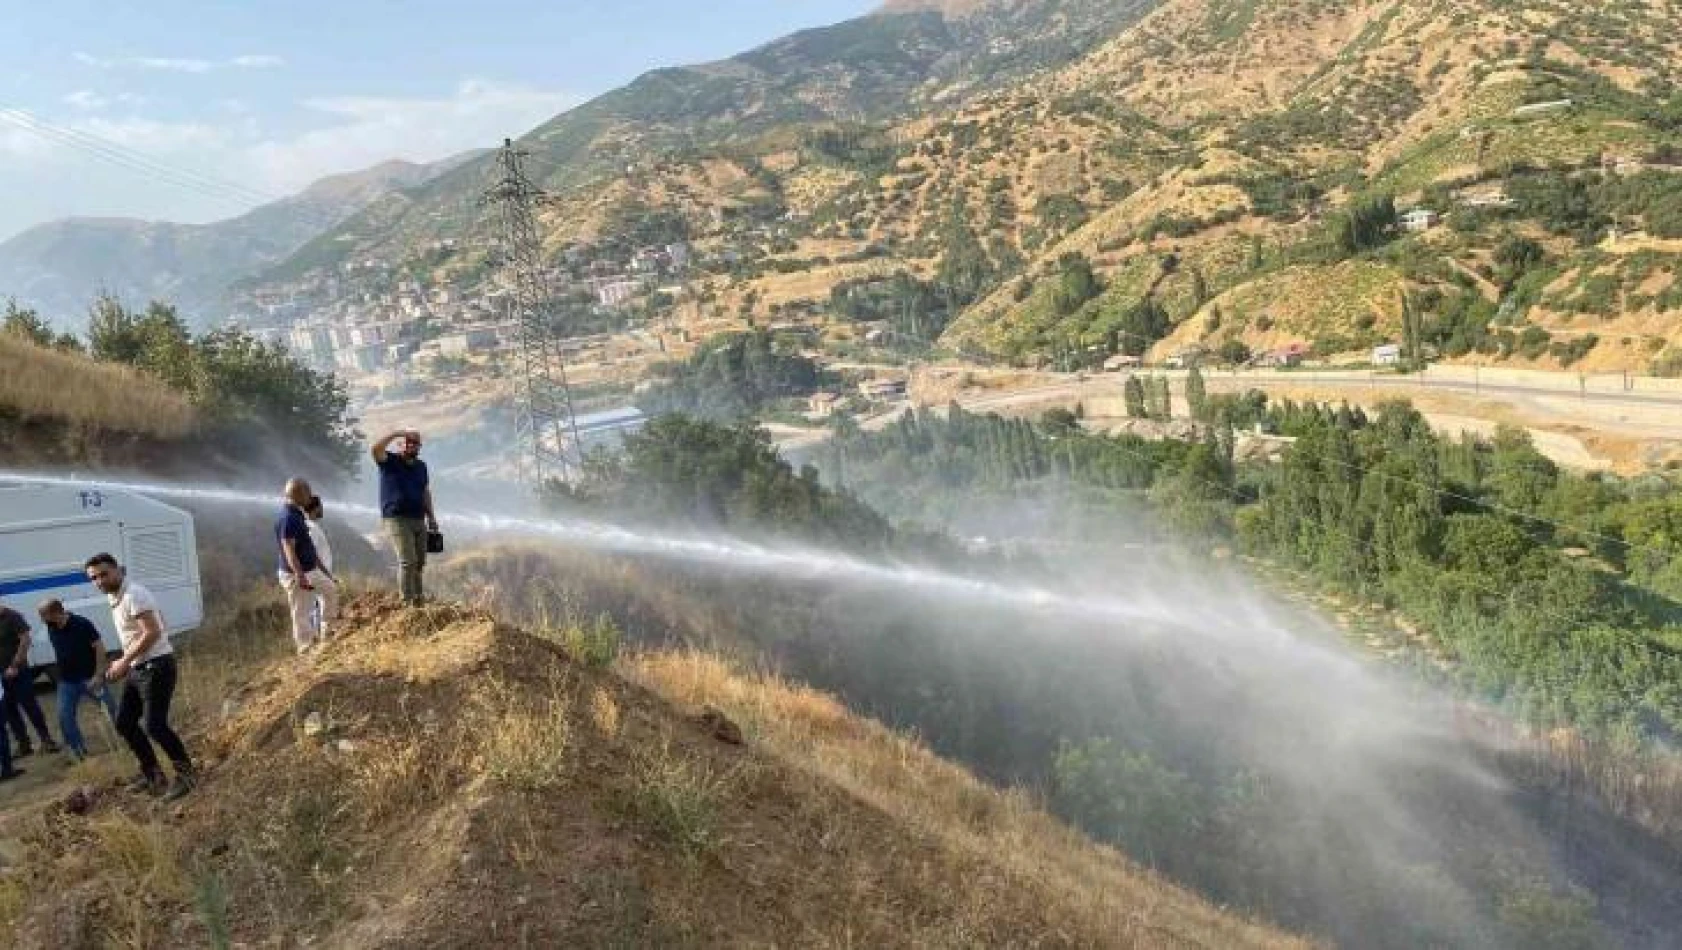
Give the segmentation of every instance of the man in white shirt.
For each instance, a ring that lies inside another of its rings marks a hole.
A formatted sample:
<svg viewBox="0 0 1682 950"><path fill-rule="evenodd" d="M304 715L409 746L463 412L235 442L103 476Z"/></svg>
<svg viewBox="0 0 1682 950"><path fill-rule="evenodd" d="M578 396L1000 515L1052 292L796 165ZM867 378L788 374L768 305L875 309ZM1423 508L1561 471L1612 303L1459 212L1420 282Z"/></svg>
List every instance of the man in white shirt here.
<svg viewBox="0 0 1682 950"><path fill-rule="evenodd" d="M316 550L321 569L331 577L333 574L333 555L327 530L324 523L324 505L319 496L312 496L304 511L308 521L307 528Z"/></svg>
<svg viewBox="0 0 1682 950"><path fill-rule="evenodd" d="M105 674L110 681L122 683L116 726L141 765L142 774L130 784L131 790L161 793L168 800L178 799L193 789L195 769L184 744L169 725L168 714L177 679L177 669L172 647L154 597L145 587L128 579L126 573L113 556L103 552L87 560L85 568L88 577L107 597L122 644L122 655L110 663ZM151 743L157 743L174 764L175 779L166 786L165 775Z"/></svg>
<svg viewBox="0 0 1682 950"><path fill-rule="evenodd" d="M319 496L312 496L304 508L308 533L315 550L320 570L335 587L330 596L325 590L318 591L314 609L314 621L319 641L326 641L329 628L337 619L337 580L334 573L331 543L324 522L324 505Z"/></svg>

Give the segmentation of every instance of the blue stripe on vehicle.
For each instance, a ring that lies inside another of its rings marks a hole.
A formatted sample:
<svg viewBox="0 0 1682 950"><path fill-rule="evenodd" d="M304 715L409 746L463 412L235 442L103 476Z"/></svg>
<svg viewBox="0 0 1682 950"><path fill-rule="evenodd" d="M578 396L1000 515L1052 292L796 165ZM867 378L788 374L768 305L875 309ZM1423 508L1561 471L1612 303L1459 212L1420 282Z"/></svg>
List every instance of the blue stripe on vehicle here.
<svg viewBox="0 0 1682 950"><path fill-rule="evenodd" d="M52 575L5 580L0 580L0 596L8 596L90 584L85 572L77 571Z"/></svg>

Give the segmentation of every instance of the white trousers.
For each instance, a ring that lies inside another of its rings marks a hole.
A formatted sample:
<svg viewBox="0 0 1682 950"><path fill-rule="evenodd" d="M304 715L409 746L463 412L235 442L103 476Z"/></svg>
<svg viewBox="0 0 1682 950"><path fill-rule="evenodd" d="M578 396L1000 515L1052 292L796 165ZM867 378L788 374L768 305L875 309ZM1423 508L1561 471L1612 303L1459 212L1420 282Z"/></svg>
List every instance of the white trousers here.
<svg viewBox="0 0 1682 950"><path fill-rule="evenodd" d="M301 652L319 641L325 642L329 634L329 625L337 619L338 594L336 582L321 570L311 570L305 575L313 590L302 589L294 575L282 572L277 576L286 595L290 612L293 638L297 649Z"/></svg>

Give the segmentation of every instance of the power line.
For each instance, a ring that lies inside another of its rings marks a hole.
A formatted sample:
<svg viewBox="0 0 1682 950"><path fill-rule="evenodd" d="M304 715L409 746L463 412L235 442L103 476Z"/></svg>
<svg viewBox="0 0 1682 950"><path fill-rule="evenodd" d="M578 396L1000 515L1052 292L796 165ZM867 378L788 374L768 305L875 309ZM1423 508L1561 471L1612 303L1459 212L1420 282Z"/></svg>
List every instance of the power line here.
<svg viewBox="0 0 1682 950"><path fill-rule="evenodd" d="M168 179L170 183L208 195L246 202L269 202L277 199L264 193L183 168L172 167L144 154L82 131L57 125L20 110L0 108L0 118L19 128L45 139L132 170Z"/></svg>
<svg viewBox="0 0 1682 950"><path fill-rule="evenodd" d="M182 166L171 166L146 153L87 130L51 121L26 110L8 107L0 108L0 112L94 148L117 154L152 168L194 181L207 187L237 195L245 199L263 202L273 202L283 197L228 179Z"/></svg>
<svg viewBox="0 0 1682 950"><path fill-rule="evenodd" d="M248 210L253 207L280 202L286 198L183 167L169 165L144 153L88 132L53 123L20 109L0 107L0 121L54 144L72 149L87 157L111 166L152 178L177 188ZM339 225L341 219L314 210L307 206L298 206L292 210L307 222L326 229Z"/></svg>

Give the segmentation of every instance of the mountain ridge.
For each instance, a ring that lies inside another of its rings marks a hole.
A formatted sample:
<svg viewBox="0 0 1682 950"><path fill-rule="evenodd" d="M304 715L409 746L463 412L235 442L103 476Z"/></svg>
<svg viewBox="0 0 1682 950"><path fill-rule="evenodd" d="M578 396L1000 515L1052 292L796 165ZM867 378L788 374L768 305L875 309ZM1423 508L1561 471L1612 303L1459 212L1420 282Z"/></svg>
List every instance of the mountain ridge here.
<svg viewBox="0 0 1682 950"><path fill-rule="evenodd" d="M564 195L662 163L724 152L754 153L768 140L799 141L800 130L833 125L883 127L935 100L965 96L1068 61L1131 21L1150 4L1147 0L1023 0L980 4L953 20L936 10L886 10L825 27L804 30L726 59L704 64L658 68L544 123L515 140L531 153L530 164L539 183ZM477 199L489 176L488 165L473 162L419 190L411 206L401 208L369 207L261 277L278 283L339 264L358 254L398 257L445 237L463 237L479 229Z"/></svg>
<svg viewBox="0 0 1682 950"><path fill-rule="evenodd" d="M321 177L296 193L220 221L192 224L119 216L75 216L35 225L0 244L0 289L67 329L76 322L96 293L107 292L134 305L161 298L176 303L188 318L204 326L227 314L227 291L239 280L288 255L313 236L366 204L448 172L478 154L469 152L428 164L391 159L363 169Z"/></svg>

